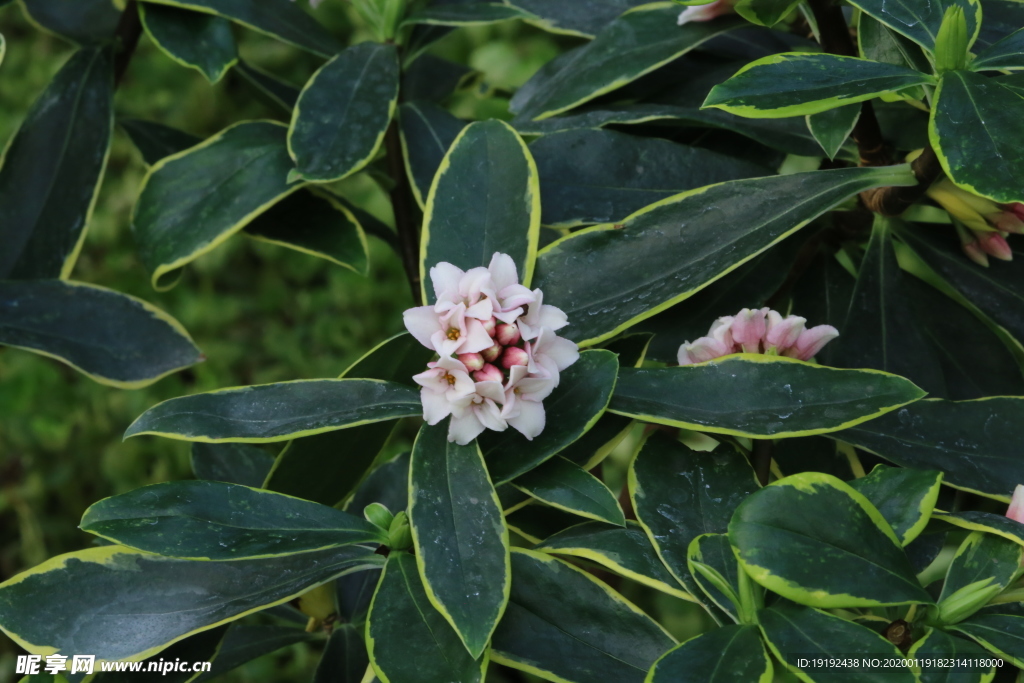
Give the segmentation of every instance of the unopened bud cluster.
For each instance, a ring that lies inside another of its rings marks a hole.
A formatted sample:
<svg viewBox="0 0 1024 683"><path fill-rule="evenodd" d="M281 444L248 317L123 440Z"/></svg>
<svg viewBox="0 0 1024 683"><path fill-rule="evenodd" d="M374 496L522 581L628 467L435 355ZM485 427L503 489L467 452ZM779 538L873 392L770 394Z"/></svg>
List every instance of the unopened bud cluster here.
<svg viewBox="0 0 1024 683"><path fill-rule="evenodd" d="M990 257L1006 261L1012 261L1012 251L1005 237L1011 234L1024 234L1024 203L1000 204L959 188L946 177L929 188L927 194L951 215L958 233L964 253L974 262L987 268Z"/></svg>
<svg viewBox="0 0 1024 683"><path fill-rule="evenodd" d="M427 364L429 369L413 378L420 386L425 419L431 426L451 415L448 439L465 446L486 429L502 431L511 426L531 440L543 430L546 420L542 401L559 385L560 372L579 359L576 344L554 333L567 324L567 316L556 307L544 304L541 289L531 290L520 284L514 261L508 255L495 253L488 268L479 267L464 271L444 261L429 270L437 303L405 311L405 326L417 340L440 355L438 360Z"/></svg>
<svg viewBox="0 0 1024 683"><path fill-rule="evenodd" d="M840 335L833 326L822 325L807 329L805 318L793 315L785 316L769 308L753 309L745 308L734 316L721 317L713 323L707 336L682 344L678 352L678 364L685 365L699 363L735 353L749 353L785 356L807 361L817 354L826 343Z"/></svg>

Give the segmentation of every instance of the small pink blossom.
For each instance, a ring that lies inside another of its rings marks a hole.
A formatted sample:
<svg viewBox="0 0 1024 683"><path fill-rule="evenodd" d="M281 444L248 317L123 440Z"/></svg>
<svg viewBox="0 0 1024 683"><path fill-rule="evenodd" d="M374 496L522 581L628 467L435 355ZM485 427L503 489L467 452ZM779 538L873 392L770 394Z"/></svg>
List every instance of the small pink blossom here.
<svg viewBox="0 0 1024 683"><path fill-rule="evenodd" d="M806 319L799 316L790 315L783 318L777 311L769 311L766 322L765 351L782 354L796 343L800 335L804 332Z"/></svg>
<svg viewBox="0 0 1024 683"><path fill-rule="evenodd" d="M473 373L473 379L478 382L491 381L496 381L500 383L504 381L504 377L500 369L491 363L487 363L482 366L482 368Z"/></svg>
<svg viewBox="0 0 1024 683"><path fill-rule="evenodd" d="M771 310L767 308L753 309L744 308L735 316L731 327L731 331L734 342L740 345L746 353L759 353L762 340L766 332L766 315Z"/></svg>
<svg viewBox="0 0 1024 683"><path fill-rule="evenodd" d="M712 325L708 336L702 337L691 343L687 342L682 345L678 351L677 358L679 365L686 365L704 362L719 357L737 352L731 330L734 319L733 315L717 319Z"/></svg>
<svg viewBox="0 0 1024 683"><path fill-rule="evenodd" d="M526 366L516 366L510 369L510 377L505 389L505 399L501 414L507 423L530 440L541 433L547 423L542 401L553 392L555 381L550 378L531 377Z"/></svg>
<svg viewBox="0 0 1024 683"><path fill-rule="evenodd" d="M528 366L530 361L530 357L526 350L516 347L508 347L502 356L501 361L501 366L506 369L510 369L516 366Z"/></svg>
<svg viewBox="0 0 1024 683"><path fill-rule="evenodd" d="M827 325L821 325L805 330L801 333L793 346L786 350L785 355L806 361L812 358L830 341L838 337L839 333L834 327Z"/></svg>
<svg viewBox="0 0 1024 683"><path fill-rule="evenodd" d="M1005 238L1002 234L996 231L990 231L983 233L977 233L977 241L980 248L985 254L1004 261L1013 261L1013 252Z"/></svg>
<svg viewBox="0 0 1024 683"><path fill-rule="evenodd" d="M525 315L521 316L517 322L523 339L530 340L536 338L542 328L546 327L556 331L568 324L566 313L554 306L543 304L543 294L540 289L533 290L534 302L530 304Z"/></svg>
<svg viewBox="0 0 1024 683"><path fill-rule="evenodd" d="M1008 518L1024 524L1024 485L1018 484L1015 489L1008 509L1005 516Z"/></svg>
<svg viewBox="0 0 1024 683"><path fill-rule="evenodd" d="M693 342L686 342L680 346L677 357L679 366L706 362L724 356L739 353L763 353L769 355L782 355L808 361L822 349L826 343L840 335L833 326L823 325L806 330L804 318L792 315L784 317L776 311L767 308L757 309L744 309L735 316L727 316L717 319L711 326L708 336L702 337Z"/></svg>
<svg viewBox="0 0 1024 683"><path fill-rule="evenodd" d="M482 351L481 354L485 361L492 363L497 361L503 353L504 349L499 343L495 342L492 346Z"/></svg>
<svg viewBox="0 0 1024 683"><path fill-rule="evenodd" d="M485 364L485 360L481 354L477 353L469 353L465 354L461 354L457 357L459 361L463 363L469 371L474 371L482 369Z"/></svg>
<svg viewBox="0 0 1024 683"><path fill-rule="evenodd" d="M459 405L457 409L453 409L449 427L448 440L463 445L469 444L486 429L503 432L509 426L501 414L501 410L497 405L504 400L504 393L501 383L496 381L475 382L475 392L469 395L468 402Z"/></svg>
<svg viewBox="0 0 1024 683"><path fill-rule="evenodd" d="M428 363L428 370L413 377L414 381L421 386L421 400L423 407L423 418L433 426L452 413L456 409L460 410L471 401L470 397L475 390L475 386L465 366L456 359L443 357L436 362Z"/></svg>
<svg viewBox="0 0 1024 683"><path fill-rule="evenodd" d="M521 338L518 326L507 324L502 324L497 326L495 331L494 338L498 344L505 346L511 346L517 344Z"/></svg>
<svg viewBox="0 0 1024 683"><path fill-rule="evenodd" d="M576 362L580 356L577 345L571 341L557 336L551 328L542 328L534 342L526 342L526 349L529 359L528 365L529 371L532 375L550 378L558 385L560 377L560 372Z"/></svg>
<svg viewBox="0 0 1024 683"><path fill-rule="evenodd" d="M694 21L700 22L709 21L720 16L734 12L734 6L738 0L715 0L707 4L688 7L680 13L677 22L678 25L683 25L689 22Z"/></svg>
<svg viewBox="0 0 1024 683"><path fill-rule="evenodd" d="M515 263L510 256L495 252L487 269L491 278L491 294L496 302L495 317L507 324L513 323L523 312L523 307L534 302L534 293L524 286L520 284Z"/></svg>
<svg viewBox="0 0 1024 683"><path fill-rule="evenodd" d="M439 314L433 307L426 306L409 309L404 313L405 326L420 343L444 356L466 353L477 353L492 346L493 342L480 321L467 315L465 304L460 303L445 312Z"/></svg>

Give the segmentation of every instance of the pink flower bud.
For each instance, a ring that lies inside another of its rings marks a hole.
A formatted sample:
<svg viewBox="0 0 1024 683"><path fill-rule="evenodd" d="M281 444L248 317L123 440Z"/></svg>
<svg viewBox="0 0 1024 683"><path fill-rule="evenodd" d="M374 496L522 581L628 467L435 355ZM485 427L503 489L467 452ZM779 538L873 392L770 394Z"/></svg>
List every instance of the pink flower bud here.
<svg viewBox="0 0 1024 683"><path fill-rule="evenodd" d="M830 341L840 335L834 327L827 325L820 325L802 332L793 346L784 354L801 360L810 360Z"/></svg>
<svg viewBox="0 0 1024 683"><path fill-rule="evenodd" d="M497 323L497 319L493 316L491 318L485 321L482 321L482 325L489 336L494 337Z"/></svg>
<svg viewBox="0 0 1024 683"><path fill-rule="evenodd" d="M529 357L525 350L517 347L507 347L501 359L501 363L502 367L509 369L517 365L527 366L529 363Z"/></svg>
<svg viewBox="0 0 1024 683"><path fill-rule="evenodd" d="M500 370L495 366L489 363L483 365L482 369L475 371L472 375L474 380L478 382L491 381L496 381L500 383L504 382L504 377Z"/></svg>
<svg viewBox="0 0 1024 683"><path fill-rule="evenodd" d="M1015 202L1017 203L1012 203L1007 206L1007 209L1015 214L1019 218L1024 221L1024 203Z"/></svg>
<svg viewBox="0 0 1024 683"><path fill-rule="evenodd" d="M769 309L757 309L753 310L744 308L734 317L731 327L732 338L735 343L741 345L744 352L751 353L759 353L762 339L766 332L766 321L765 316Z"/></svg>
<svg viewBox="0 0 1024 683"><path fill-rule="evenodd" d="M989 261L987 256L981 248L977 241L973 241L962 244L962 248L966 256L973 262L983 267L989 267Z"/></svg>
<svg viewBox="0 0 1024 683"><path fill-rule="evenodd" d="M496 361L500 356L503 350L503 346L497 343L494 344L494 345L482 351L481 354L485 361L492 363Z"/></svg>
<svg viewBox="0 0 1024 683"><path fill-rule="evenodd" d="M784 318L778 312L771 310L767 315L765 339L765 351L774 348L781 354L794 345L805 328L806 319L799 316L790 315Z"/></svg>
<svg viewBox="0 0 1024 683"><path fill-rule="evenodd" d="M1024 234L1024 221L1013 211L1007 210L990 216L990 221L994 227L1003 232L1017 234Z"/></svg>
<svg viewBox="0 0 1024 683"><path fill-rule="evenodd" d="M691 343L685 345L680 351L679 357L681 362L684 349L691 363L699 363L704 362L733 353L733 349L718 339L711 337L702 337Z"/></svg>
<svg viewBox="0 0 1024 683"><path fill-rule="evenodd" d="M1003 235L995 230L991 232L977 233L979 248L988 255L1004 261L1012 261L1013 257L1012 250Z"/></svg>
<svg viewBox="0 0 1024 683"><path fill-rule="evenodd" d="M1017 485L1014 491L1010 505L1005 516L1020 523L1024 523L1024 485Z"/></svg>
<svg viewBox="0 0 1024 683"><path fill-rule="evenodd" d="M457 356L458 360L464 364L469 371L481 370L484 367L485 361L482 355L478 353L468 353L466 354L461 354Z"/></svg>
<svg viewBox="0 0 1024 683"><path fill-rule="evenodd" d="M512 346L519 342L520 338L520 334L518 326L513 324L501 324L496 327L494 338L497 342L504 346Z"/></svg>

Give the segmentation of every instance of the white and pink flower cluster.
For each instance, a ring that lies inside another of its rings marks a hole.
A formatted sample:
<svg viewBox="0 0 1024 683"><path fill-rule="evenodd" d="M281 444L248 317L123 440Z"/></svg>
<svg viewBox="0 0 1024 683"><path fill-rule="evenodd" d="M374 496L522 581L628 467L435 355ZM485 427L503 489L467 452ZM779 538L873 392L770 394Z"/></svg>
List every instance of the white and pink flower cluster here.
<svg viewBox="0 0 1024 683"><path fill-rule="evenodd" d="M418 341L441 356L413 379L420 385L424 419L433 426L450 415L448 439L464 446L485 430L505 431L510 425L531 440L545 428L544 399L559 385L560 373L580 357L576 344L554 333L567 324L567 316L556 307L544 304L541 289L531 290L520 284L515 262L506 254L494 253L489 266L464 270L444 261L429 270L437 303L407 310L404 314L405 326Z"/></svg>
<svg viewBox="0 0 1024 683"><path fill-rule="evenodd" d="M784 317L779 313L768 308L754 309L745 308L734 316L721 317L713 323L707 336L682 344L678 352L678 365L699 363L735 353L758 353L791 357L807 361L817 354L826 343L840 335L833 326L821 325L806 330L806 318L792 315Z"/></svg>

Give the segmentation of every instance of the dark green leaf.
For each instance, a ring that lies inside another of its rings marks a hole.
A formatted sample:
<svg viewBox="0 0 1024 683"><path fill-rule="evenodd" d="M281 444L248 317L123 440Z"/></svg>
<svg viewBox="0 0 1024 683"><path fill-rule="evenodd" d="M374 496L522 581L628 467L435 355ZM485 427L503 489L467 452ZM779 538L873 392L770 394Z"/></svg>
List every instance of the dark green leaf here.
<svg viewBox="0 0 1024 683"><path fill-rule="evenodd" d="M372 380L298 380L297 381L235 388L171 399L149 409L128 428L125 438L142 434L153 434L181 440L210 442L231 441L258 443L280 441L372 423L421 415L419 395L410 388L396 383Z"/></svg>
<svg viewBox="0 0 1024 683"><path fill-rule="evenodd" d="M849 332L844 327L846 317L856 280L840 264L832 254L820 251L795 286L793 293L793 309L808 320L811 325L826 324L831 325L845 334ZM820 364L833 366L838 365L841 357L836 351L838 344L834 341L824 347L815 358Z"/></svg>
<svg viewBox="0 0 1024 683"><path fill-rule="evenodd" d="M631 431L634 425L634 420L606 412L598 420L592 428L571 444L559 452L559 456L585 469L590 469L596 466L606 458Z"/></svg>
<svg viewBox="0 0 1024 683"><path fill-rule="evenodd" d="M932 70L931 65L920 47L901 34L893 30L870 15L861 13L858 20L858 43L861 56L866 59L910 68L927 73Z"/></svg>
<svg viewBox="0 0 1024 683"><path fill-rule="evenodd" d="M166 157L194 146L203 140L200 138L158 122L139 119L118 119L117 123L128 135L132 142L141 154L145 163L151 166Z"/></svg>
<svg viewBox="0 0 1024 683"><path fill-rule="evenodd" d="M340 617L349 622L358 623L365 622L372 598L380 579L382 570L370 570L341 577L335 583L335 594L337 611Z"/></svg>
<svg viewBox="0 0 1024 683"><path fill-rule="evenodd" d="M151 485L99 501L88 508L83 515L80 528L115 543L169 557L205 560L232 560L279 556L355 544L381 544L388 540L382 532L363 518L310 501L230 483L207 481L178 481Z"/></svg>
<svg viewBox="0 0 1024 683"><path fill-rule="evenodd" d="M419 389L412 376L421 372L434 355L433 351L424 347L410 334L403 332L382 342L366 353L343 372L340 378L363 378L381 380L402 384Z"/></svg>
<svg viewBox="0 0 1024 683"><path fill-rule="evenodd" d="M874 186L910 184L911 177L906 167L843 169L728 182L688 192L637 213L621 223L623 230L607 224L582 230L547 247L539 257L535 286L544 290L545 301L566 311L570 324L559 333L584 345L601 341L685 299L789 235L845 199Z"/></svg>
<svg viewBox="0 0 1024 683"><path fill-rule="evenodd" d="M450 681L454 683L483 683L489 657L485 654L475 661L469 654L457 634L430 602L418 572L416 560L408 553L398 552L389 557L370 609L367 631L367 647L373 668L380 679L392 683L423 683L427 681Z"/></svg>
<svg viewBox="0 0 1024 683"><path fill-rule="evenodd" d="M935 518L962 528L974 531L980 531L996 535L1024 546L1024 525L1014 520L998 514L980 511L962 511L964 512L949 513L935 512Z"/></svg>
<svg viewBox="0 0 1024 683"><path fill-rule="evenodd" d="M0 279L19 279L68 278L78 257L96 200L109 153L113 122L113 54L110 48L79 49L64 65L47 88L35 102L5 150L0 167L0 243L5 246L0 254Z"/></svg>
<svg viewBox="0 0 1024 683"><path fill-rule="evenodd" d="M614 572L665 593L690 601L694 599L666 569L643 529L637 522L628 521L625 528L618 528L599 522L586 522L570 528L549 537L534 549L556 555L565 555L591 560Z"/></svg>
<svg viewBox="0 0 1024 683"><path fill-rule="evenodd" d="M536 82L525 84L526 96L522 93L513 99L512 109L521 119L543 119L568 110L618 88L674 60L715 36L745 25L739 18L713 22L692 22L680 27L675 23L679 13L679 6L659 4L638 8L625 13L602 30L592 42L579 49L554 72L542 72L534 77Z"/></svg>
<svg viewBox="0 0 1024 683"><path fill-rule="evenodd" d="M222 562L195 561L167 558L114 546L102 546L55 557L34 568L0 584L0 626L24 649L41 654L60 652L95 654L98 660L142 660L157 653L178 640L270 606L287 602L315 586L345 574L381 565L382 558L370 548L351 546L276 558Z"/></svg>
<svg viewBox="0 0 1024 683"><path fill-rule="evenodd" d="M544 136L529 146L536 161L541 181L542 223L547 226L563 227L620 220L644 207L684 191L729 180L770 175L771 171L757 164L701 148L681 145L657 138L643 138L608 130L576 130Z"/></svg>
<svg viewBox="0 0 1024 683"><path fill-rule="evenodd" d="M242 78L272 102L276 104L287 112L291 113L300 96L300 89L245 62L241 59L235 69Z"/></svg>
<svg viewBox="0 0 1024 683"><path fill-rule="evenodd" d="M409 102L424 101L438 104L473 78L474 71L469 67L425 53L413 61L402 73L401 88L403 99ZM427 186L429 190L429 180Z"/></svg>
<svg viewBox="0 0 1024 683"><path fill-rule="evenodd" d="M353 624L342 624L334 629L315 672L313 683L361 683L370 661L361 633Z"/></svg>
<svg viewBox="0 0 1024 683"><path fill-rule="evenodd" d="M444 158L431 187L426 207L421 245L420 272L424 302L433 303L436 294L427 286L429 269L441 262L449 262L464 270L487 265L496 252L511 255L522 283L529 287L533 274L540 227L540 192L536 166L525 144L509 125L499 120L474 122L462 130Z"/></svg>
<svg viewBox="0 0 1024 683"><path fill-rule="evenodd" d="M689 640L667 653L655 663L645 683L731 683L741 681L752 683L770 683L773 679L773 667L756 626L729 625L703 634Z"/></svg>
<svg viewBox="0 0 1024 683"><path fill-rule="evenodd" d="M745 570L757 583L795 602L822 608L863 607L933 602L921 586L889 523L862 495L835 477L818 473L803 473L777 481L747 498L737 509L729 525L729 537ZM791 652L812 652L801 650L787 650Z"/></svg>
<svg viewBox="0 0 1024 683"><path fill-rule="evenodd" d="M147 33L156 45L174 61L198 70L212 83L216 83L239 59L230 21L220 17L172 7L142 3L139 7L140 17Z"/></svg>
<svg viewBox="0 0 1024 683"><path fill-rule="evenodd" d="M331 194L311 191L301 191L287 197L272 206L245 227L245 234L250 237L323 258L365 276L368 268L368 247L363 229L353 214Z"/></svg>
<svg viewBox="0 0 1024 683"><path fill-rule="evenodd" d="M542 433L530 441L513 429L494 434L485 433L480 442L492 478L498 484L507 482L539 465L576 441L596 424L608 405L616 382L616 374L619 368L615 354L605 350L592 350L581 353L577 361L561 373L559 385L545 401L546 426Z"/></svg>
<svg viewBox="0 0 1024 683"><path fill-rule="evenodd" d="M266 209L301 187L301 183L288 185L285 177L293 166L286 147L287 127L274 122L260 121L236 124L195 147L163 159L152 167L144 180L133 214L132 222L142 261L151 272L154 286L165 289L172 284L160 279L213 249L245 226Z"/></svg>
<svg viewBox="0 0 1024 683"><path fill-rule="evenodd" d="M702 534L691 541L687 554L687 567L693 581L715 605L734 620L739 621L737 616L741 604L740 593L738 564L727 534Z"/></svg>
<svg viewBox="0 0 1024 683"><path fill-rule="evenodd" d="M783 604L759 611L758 616L762 632L772 653L791 671L797 674L802 680L835 683L873 683L883 679L886 683L913 683L917 680L909 667L898 666L885 670L884 678L880 678L878 667L866 666L828 668L823 676L821 668L812 668L802 671L796 667L797 658L834 660L847 658L856 653L856 660L878 658L901 659L902 655L893 644L874 631L861 625L812 608L790 604Z"/></svg>
<svg viewBox="0 0 1024 683"><path fill-rule="evenodd" d="M867 476L849 482L851 487L866 497L877 509L891 526L902 546L906 546L924 530L934 509L940 490L941 472L914 469L894 468L878 464Z"/></svg>
<svg viewBox="0 0 1024 683"><path fill-rule="evenodd" d="M987 650L1008 660L1015 666L1024 661L1024 617L1018 616L987 614L974 617L950 628L955 631L968 636L976 641Z"/></svg>
<svg viewBox="0 0 1024 683"><path fill-rule="evenodd" d="M169 374L201 361L203 357L181 325L165 313L141 300L97 286L53 280L24 282L12 281L0 282L0 344L21 348L61 361L101 383L122 388L137 388L146 386Z"/></svg>
<svg viewBox="0 0 1024 683"><path fill-rule="evenodd" d="M556 33L562 33L587 37L592 37L625 12L646 3L646 0L575 0L568 2L561 0L510 0L510 4L532 13L539 18L529 22Z"/></svg>
<svg viewBox="0 0 1024 683"><path fill-rule="evenodd" d="M884 0L851 0L851 4L927 49L932 50L947 7L959 6L964 10L970 41L972 44L980 29L982 12L981 3L974 0L921 0L895 3Z"/></svg>
<svg viewBox="0 0 1024 683"><path fill-rule="evenodd" d="M976 532L968 536L958 550L947 572L939 600L939 619L946 624L955 623L974 613L1017 578L1024 552L1024 548L1017 543L991 534Z"/></svg>
<svg viewBox="0 0 1024 683"><path fill-rule="evenodd" d="M249 28L274 37L300 48L325 57L331 57L342 49L342 45L322 26L295 3L284 0L146 0L158 4L179 7L205 13L220 15Z"/></svg>
<svg viewBox="0 0 1024 683"><path fill-rule="evenodd" d="M828 54L784 53L763 58L747 65L726 82L713 88L704 103L704 107L715 107L739 115L754 118L775 118L814 114L838 107L872 99L886 93L935 82L934 77L905 67L849 57Z"/></svg>
<svg viewBox="0 0 1024 683"><path fill-rule="evenodd" d="M33 22L50 31L81 45L88 45L106 42L112 38L119 21L121 13L111 0L22 0L25 10Z"/></svg>
<svg viewBox="0 0 1024 683"><path fill-rule="evenodd" d="M849 458L845 454L838 452L836 442L824 436L815 436L777 440L772 451L772 458L785 476L810 471L830 474L845 481L853 479L854 475Z"/></svg>
<svg viewBox="0 0 1024 683"><path fill-rule="evenodd" d="M408 492L410 453L405 453L375 468L360 484L347 506L348 511L361 511L368 505L375 502L383 505L395 514L406 509L408 504Z"/></svg>
<svg viewBox="0 0 1024 683"><path fill-rule="evenodd" d="M235 623L230 626L212 662L211 670L195 678L191 683L205 683L252 660L294 644L320 640L317 636L296 628L272 625L249 625ZM164 657L171 653L165 650ZM197 658L188 658L195 662Z"/></svg>
<svg viewBox="0 0 1024 683"><path fill-rule="evenodd" d="M537 499L549 505L577 515L621 526L625 526L625 518L614 493L599 479L575 464L557 455L512 481L515 486Z"/></svg>
<svg viewBox="0 0 1024 683"><path fill-rule="evenodd" d="M645 443L631 465L629 472L629 491L636 515L662 560L674 577L694 595L698 595L687 566L689 546L695 537L706 533L724 533L733 512L743 499L759 489L753 471L742 455L729 447L723 445L713 453L699 453L660 432L655 432Z"/></svg>
<svg viewBox="0 0 1024 683"><path fill-rule="evenodd" d="M413 194L422 208L426 206L426 201L434 178L452 144L467 124L432 102L404 102L400 107L399 117L406 170L410 178Z"/></svg>
<svg viewBox="0 0 1024 683"><path fill-rule="evenodd" d="M550 507L535 501L530 500L525 504L516 508L505 517L508 528L534 544L538 544L544 540L579 524L579 517L570 513Z"/></svg>
<svg viewBox="0 0 1024 683"><path fill-rule="evenodd" d="M615 393L608 408L611 412L646 421L700 431L758 438L780 438L829 433L868 421L922 398L925 393L904 378L873 370L846 370L826 367L782 357L753 354L737 354L705 363L674 368L624 369L620 371Z"/></svg>
<svg viewBox="0 0 1024 683"><path fill-rule="evenodd" d="M414 13L408 17L402 22L402 26L420 24L450 26L467 26L488 24L513 19L532 18L532 14L513 6L499 2L474 2L470 3L457 3L439 4Z"/></svg>
<svg viewBox="0 0 1024 683"><path fill-rule="evenodd" d="M869 422L833 435L904 467L939 470L945 473L943 482L954 487L1008 500L1015 484L1024 480L1024 464L1019 455L1019 446L1024 438L1024 398L992 398L972 401L955 402L942 400L925 400Z"/></svg>
<svg viewBox="0 0 1024 683"><path fill-rule="evenodd" d="M191 450L191 467L197 479L202 480L227 482L262 489L262 485L274 462L274 457L261 448L246 444L231 443L217 444L194 443Z"/></svg>
<svg viewBox="0 0 1024 683"><path fill-rule="evenodd" d="M306 84L294 109L288 136L288 150L298 169L291 174L296 178L323 183L339 180L364 168L375 156L382 143L396 106L400 73L397 51L394 46L367 42L346 49L321 67Z"/></svg>
<svg viewBox="0 0 1024 683"><path fill-rule="evenodd" d="M630 602L584 571L544 554L517 549L512 554L513 583L508 609L493 637L492 658L495 662L542 676L549 680L570 681L574 683L642 683L649 668L662 653L675 644L672 638L655 622Z"/></svg>
<svg viewBox="0 0 1024 683"><path fill-rule="evenodd" d="M984 70L1019 70L1024 69L1024 28L1014 32L980 52L970 64L970 68L977 71Z"/></svg>
<svg viewBox="0 0 1024 683"><path fill-rule="evenodd" d="M989 653L971 641L956 637L937 629L929 629L925 637L914 643L907 656L911 658L939 660L960 660L978 658L990 658ZM985 669L973 667L958 666L950 667L936 667L921 667L920 683L991 683L995 667Z"/></svg>
<svg viewBox="0 0 1024 683"><path fill-rule="evenodd" d="M929 137L943 168L952 181L965 190L1004 203L1024 201L1024 147L1018 144L1019 119L1016 115L1024 104L1024 88L1007 79L1012 77L992 78L969 71L952 71L943 75L936 90L929 128ZM992 159L999 159L998 173L992 173Z"/></svg>
<svg viewBox="0 0 1024 683"><path fill-rule="evenodd" d="M479 447L475 442L463 447L447 440L447 425L423 425L414 445L410 470L410 503L408 512L416 549L416 559L431 603L455 629L473 657L480 657L506 606L509 588L509 538L499 502L487 473Z"/></svg>
<svg viewBox="0 0 1024 683"><path fill-rule="evenodd" d="M861 104L850 104L807 116L807 121L809 129L829 159L834 159L852 132L860 116L861 110Z"/></svg>

